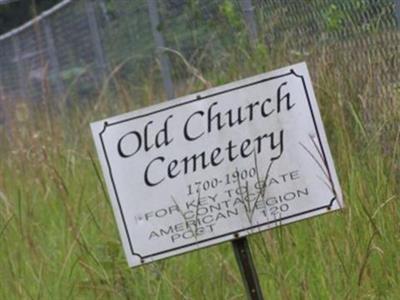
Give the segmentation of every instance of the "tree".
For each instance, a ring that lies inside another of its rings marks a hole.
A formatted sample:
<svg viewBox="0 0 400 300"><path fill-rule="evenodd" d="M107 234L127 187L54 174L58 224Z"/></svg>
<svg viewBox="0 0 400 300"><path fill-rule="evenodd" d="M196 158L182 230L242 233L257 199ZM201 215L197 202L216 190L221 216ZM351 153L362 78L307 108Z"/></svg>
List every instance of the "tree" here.
<svg viewBox="0 0 400 300"><path fill-rule="evenodd" d="M23 24L33 18L39 14L43 11L48 9L62 0L22 0L10 2L6 4L0 4L0 35L10 30Z"/></svg>

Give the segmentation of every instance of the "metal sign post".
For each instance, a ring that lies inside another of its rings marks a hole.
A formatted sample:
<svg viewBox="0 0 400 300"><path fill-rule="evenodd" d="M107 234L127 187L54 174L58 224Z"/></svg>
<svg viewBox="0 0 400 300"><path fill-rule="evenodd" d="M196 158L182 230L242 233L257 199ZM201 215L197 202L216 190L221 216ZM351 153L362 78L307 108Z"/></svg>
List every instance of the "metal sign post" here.
<svg viewBox="0 0 400 300"><path fill-rule="evenodd" d="M246 237L242 237L232 241L233 248L242 279L244 283L248 299L251 300L264 300L262 293L255 266L254 265L248 241Z"/></svg>

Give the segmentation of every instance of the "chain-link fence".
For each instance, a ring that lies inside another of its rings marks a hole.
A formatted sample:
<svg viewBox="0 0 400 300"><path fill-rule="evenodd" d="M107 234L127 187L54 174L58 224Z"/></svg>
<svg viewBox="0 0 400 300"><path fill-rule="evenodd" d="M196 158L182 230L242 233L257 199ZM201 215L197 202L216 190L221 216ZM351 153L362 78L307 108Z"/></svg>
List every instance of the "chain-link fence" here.
<svg viewBox="0 0 400 300"><path fill-rule="evenodd" d="M343 53L342 57L357 71L364 72L368 62L379 56L379 64L386 64L378 76L381 81L394 83L399 81L400 25L400 0L181 0L65 0L50 10L45 12L30 22L0 37L0 99L39 101L43 99L52 99L60 105L73 91L81 99L90 98L102 85L103 80L112 74L122 81L139 85L151 74L163 84L168 97L173 97L174 91L185 78L187 74L178 68L177 64L193 65L206 72L209 66L223 66L226 53L232 48L243 47L247 44L261 45L267 49L284 49L285 53L297 53L302 60L309 54L327 47L336 50L331 53Z"/></svg>

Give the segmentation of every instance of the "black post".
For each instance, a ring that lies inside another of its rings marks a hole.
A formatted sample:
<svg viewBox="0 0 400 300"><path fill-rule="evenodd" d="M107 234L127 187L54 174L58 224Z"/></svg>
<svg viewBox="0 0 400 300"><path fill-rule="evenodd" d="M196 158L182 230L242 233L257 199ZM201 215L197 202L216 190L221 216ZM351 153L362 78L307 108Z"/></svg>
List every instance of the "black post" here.
<svg viewBox="0 0 400 300"><path fill-rule="evenodd" d="M244 282L247 294L248 300L264 300L262 292L255 267L253 262L249 245L246 237L242 237L232 241L232 244L241 275Z"/></svg>

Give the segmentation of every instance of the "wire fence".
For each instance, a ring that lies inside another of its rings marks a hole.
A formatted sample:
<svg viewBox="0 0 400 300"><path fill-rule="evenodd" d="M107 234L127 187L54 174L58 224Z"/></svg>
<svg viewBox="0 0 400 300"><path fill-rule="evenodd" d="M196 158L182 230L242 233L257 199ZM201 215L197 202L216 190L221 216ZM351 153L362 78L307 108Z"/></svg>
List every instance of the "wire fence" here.
<svg viewBox="0 0 400 300"><path fill-rule="evenodd" d="M43 99L52 99L59 106L66 99L63 95L75 93L82 99L90 98L101 87L104 80L113 70L118 79L140 86L150 73L162 83L169 98L174 96L175 90L188 74L175 66L183 60L203 70L213 66L223 65L226 51L247 44L262 45L268 49L284 49L285 53L297 54L301 59L320 49L332 48L332 54L342 53L341 58L349 63L354 70L364 73L369 65L367 61L386 65L377 76L384 83L398 83L400 64L400 0L185 0L96 0L65 0L26 24L0 36L0 99L12 99L16 102L23 101L39 102Z"/></svg>

